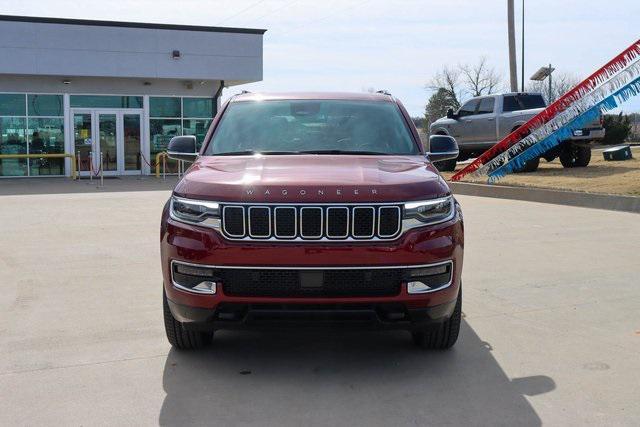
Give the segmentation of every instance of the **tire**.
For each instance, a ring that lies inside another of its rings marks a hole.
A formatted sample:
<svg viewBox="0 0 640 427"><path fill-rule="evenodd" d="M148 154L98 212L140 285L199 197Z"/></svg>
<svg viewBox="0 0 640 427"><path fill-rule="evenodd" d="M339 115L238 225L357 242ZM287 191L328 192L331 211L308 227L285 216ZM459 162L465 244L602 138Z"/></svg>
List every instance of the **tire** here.
<svg viewBox="0 0 640 427"><path fill-rule="evenodd" d="M457 163L457 159L451 159L449 160L442 161L438 162L435 162L434 165L438 171L445 172L450 172L454 171Z"/></svg>
<svg viewBox="0 0 640 427"><path fill-rule="evenodd" d="M561 164L566 168L581 167L586 167L590 163L591 155L591 147L586 147L578 146L568 143L564 148L559 156Z"/></svg>
<svg viewBox="0 0 640 427"><path fill-rule="evenodd" d="M174 318L170 310L164 290L163 291L163 309L165 330L168 341L175 348L181 350L192 350L204 348L211 343L213 336L212 332L191 331L184 328L183 324Z"/></svg>
<svg viewBox="0 0 640 427"><path fill-rule="evenodd" d="M537 170L539 166L540 159L541 158L537 157L526 162L526 163L523 168L517 170L516 173L520 173L533 172Z"/></svg>
<svg viewBox="0 0 640 427"><path fill-rule="evenodd" d="M460 289L454 310L450 318L436 326L436 328L423 331L413 332L412 335L414 343L420 348L432 350L445 350L451 348L456 342L458 338L461 324L461 320L462 314L461 310L462 300L462 289Z"/></svg>

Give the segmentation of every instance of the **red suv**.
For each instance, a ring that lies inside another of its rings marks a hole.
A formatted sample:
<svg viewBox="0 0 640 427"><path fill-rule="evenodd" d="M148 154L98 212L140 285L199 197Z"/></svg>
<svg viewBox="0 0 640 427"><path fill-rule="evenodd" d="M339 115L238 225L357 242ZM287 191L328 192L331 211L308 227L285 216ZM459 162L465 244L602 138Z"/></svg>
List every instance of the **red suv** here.
<svg viewBox="0 0 640 427"><path fill-rule="evenodd" d="M166 332L170 344L179 349L199 348L210 343L215 330L273 325L349 325L409 330L418 346L435 349L450 348L457 340L461 319L461 278L463 255L463 224L461 208L431 162L458 157L456 141L448 136L432 136L429 152L425 152L409 115L398 100L385 92L373 94L315 93L291 94L240 94L228 100L214 120L198 153L194 136L173 137L168 149L170 157L193 162L174 190L163 211L160 236L164 288L163 301Z"/></svg>

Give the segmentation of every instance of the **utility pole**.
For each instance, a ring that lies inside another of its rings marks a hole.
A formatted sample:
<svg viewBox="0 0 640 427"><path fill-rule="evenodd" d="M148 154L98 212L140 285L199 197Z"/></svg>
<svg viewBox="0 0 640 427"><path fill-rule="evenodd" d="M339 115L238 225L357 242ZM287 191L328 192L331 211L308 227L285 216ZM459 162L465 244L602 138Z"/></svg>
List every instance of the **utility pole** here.
<svg viewBox="0 0 640 427"><path fill-rule="evenodd" d="M516 56L515 35L514 12L514 0L507 0L508 4L508 37L509 55L510 77L510 88L512 92L518 92L517 73L517 63Z"/></svg>
<svg viewBox="0 0 640 427"><path fill-rule="evenodd" d="M525 79L524 75L525 53L524 55L525 49L525 0L522 0L522 27L521 32L522 30L521 45L521 91L524 92L525 90Z"/></svg>

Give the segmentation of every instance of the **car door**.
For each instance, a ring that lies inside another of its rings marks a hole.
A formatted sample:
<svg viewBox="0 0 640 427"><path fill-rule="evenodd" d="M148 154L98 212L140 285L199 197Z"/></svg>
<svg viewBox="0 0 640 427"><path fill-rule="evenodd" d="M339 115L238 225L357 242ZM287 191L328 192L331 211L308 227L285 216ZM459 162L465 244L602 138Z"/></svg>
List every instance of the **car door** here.
<svg viewBox="0 0 640 427"><path fill-rule="evenodd" d="M475 113L480 99L472 99L463 104L461 108L458 110L456 118L457 122L455 125L453 135L459 144L465 144L469 142L473 142L474 134L472 118Z"/></svg>
<svg viewBox="0 0 640 427"><path fill-rule="evenodd" d="M496 120L495 107L495 97L491 96L489 97L481 98L475 114L471 117L473 132L473 142L495 142L497 139Z"/></svg>

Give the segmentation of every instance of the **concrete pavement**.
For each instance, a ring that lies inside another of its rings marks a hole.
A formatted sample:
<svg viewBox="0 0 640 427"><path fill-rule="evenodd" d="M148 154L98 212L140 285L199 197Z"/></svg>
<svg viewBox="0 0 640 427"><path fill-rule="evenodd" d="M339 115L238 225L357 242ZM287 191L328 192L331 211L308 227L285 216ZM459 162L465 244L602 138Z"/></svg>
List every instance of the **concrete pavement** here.
<svg viewBox="0 0 640 427"><path fill-rule="evenodd" d="M445 425L637 425L640 419L637 390L640 379L640 217L636 214L505 200L461 196L466 225L462 338L451 352L427 352L414 349L407 333L334 331L223 332L216 335L212 349L190 354L171 350L163 334L158 239L159 215L170 192L145 188L149 191L61 191L57 194L9 195L0 199L0 425L367 425Z"/></svg>

